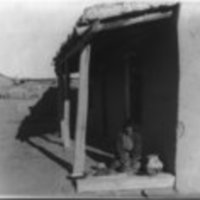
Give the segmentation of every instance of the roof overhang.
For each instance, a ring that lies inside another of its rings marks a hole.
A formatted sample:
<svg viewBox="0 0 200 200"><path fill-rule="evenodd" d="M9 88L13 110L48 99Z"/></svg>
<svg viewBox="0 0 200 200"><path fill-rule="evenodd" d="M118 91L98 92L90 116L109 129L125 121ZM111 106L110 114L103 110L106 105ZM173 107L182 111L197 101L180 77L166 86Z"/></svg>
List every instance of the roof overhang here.
<svg viewBox="0 0 200 200"><path fill-rule="evenodd" d="M60 65L67 59L75 54L79 52L83 49L85 45L89 43L94 35L99 33L99 32L112 30L135 25L143 23L146 23L154 21L168 18L172 17L173 13L173 9L178 3L164 4L162 2L162 5L158 4L154 5L145 3L123 3L103 5L98 5L94 7L89 8L85 10L83 16L79 20L79 21L74 29L76 36L71 44L68 48L63 59L61 60Z"/></svg>

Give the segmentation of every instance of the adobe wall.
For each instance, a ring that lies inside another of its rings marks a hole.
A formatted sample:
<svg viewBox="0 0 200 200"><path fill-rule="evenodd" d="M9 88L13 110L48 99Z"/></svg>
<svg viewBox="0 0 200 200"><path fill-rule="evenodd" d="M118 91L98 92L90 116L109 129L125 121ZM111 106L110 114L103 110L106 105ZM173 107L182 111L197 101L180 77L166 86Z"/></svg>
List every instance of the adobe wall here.
<svg viewBox="0 0 200 200"><path fill-rule="evenodd" d="M191 193L200 192L200 124L200 20L200 4L196 3L182 3L180 8L178 28L179 34L180 74L179 93L179 111L178 115L179 122L177 150L177 160L176 165L177 181L176 185L178 190L185 193Z"/></svg>

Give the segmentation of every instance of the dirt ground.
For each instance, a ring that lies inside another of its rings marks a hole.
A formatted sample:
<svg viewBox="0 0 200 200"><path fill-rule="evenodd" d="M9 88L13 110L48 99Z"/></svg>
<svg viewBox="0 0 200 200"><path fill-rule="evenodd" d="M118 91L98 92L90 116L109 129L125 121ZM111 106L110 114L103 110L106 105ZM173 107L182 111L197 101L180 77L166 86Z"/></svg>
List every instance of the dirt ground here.
<svg viewBox="0 0 200 200"><path fill-rule="evenodd" d="M67 163L70 162L72 157L71 152L67 153L64 150L60 142L60 138L54 135L50 135L53 142L37 137L31 138L29 143L20 141L15 139L18 130L22 120L28 112L28 106L35 104L34 100L30 101L20 100L0 100L0 164L0 195L23 195L27 196L32 195L36 196L45 195L55 196L73 193L74 192L73 185L66 179L70 165ZM48 138L48 134L44 137ZM56 143L53 143L54 139Z"/></svg>

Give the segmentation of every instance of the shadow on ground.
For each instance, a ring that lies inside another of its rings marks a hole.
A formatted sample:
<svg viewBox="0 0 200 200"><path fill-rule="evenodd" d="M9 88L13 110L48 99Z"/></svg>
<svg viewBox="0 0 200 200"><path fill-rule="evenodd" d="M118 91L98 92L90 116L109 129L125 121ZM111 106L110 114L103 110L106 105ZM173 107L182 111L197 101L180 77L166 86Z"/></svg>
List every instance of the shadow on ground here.
<svg viewBox="0 0 200 200"><path fill-rule="evenodd" d="M27 142L30 146L38 150L47 157L60 165L65 168L70 172L72 167L70 164L59 158L54 154L33 140L30 139L35 138L39 138L48 143L57 145L63 147L62 141L61 141L59 133L59 127L58 104L58 91L57 87L50 87L37 102L36 104L29 108L31 113L26 117L24 119L21 123L16 136L16 139L23 142ZM74 140L76 112L77 102L77 91L72 91L71 94L70 125L71 139ZM107 163L111 160L105 156L90 150L91 149L87 149L86 154L95 161L99 162L103 162ZM103 150L99 144L96 140L92 141L90 133L87 137L87 144L94 148Z"/></svg>
<svg viewBox="0 0 200 200"><path fill-rule="evenodd" d="M72 169L72 165L64 160L60 158L56 155L48 150L43 146L32 140L31 139L36 137L41 139L48 143L54 144L56 145L63 146L62 143L57 140L55 140L55 137L48 137L52 135L59 137L59 123L57 113L57 88L55 87L50 87L43 95L34 106L30 107L30 113L21 123L16 136L16 139L20 141L25 142L37 150L51 160L55 162L63 168L67 170L70 173Z"/></svg>
<svg viewBox="0 0 200 200"><path fill-rule="evenodd" d="M51 160L55 162L64 169L71 173L72 171L72 165L69 163L60 158L54 154L43 147L28 139L25 141L32 147L36 149Z"/></svg>
<svg viewBox="0 0 200 200"><path fill-rule="evenodd" d="M22 141L29 139L27 138L36 137L42 137L46 135L44 134L57 134L58 132L58 128L57 107L57 88L55 87L50 87L43 95L41 99L33 106L28 109L30 109L30 113L22 122L17 133L16 138Z"/></svg>

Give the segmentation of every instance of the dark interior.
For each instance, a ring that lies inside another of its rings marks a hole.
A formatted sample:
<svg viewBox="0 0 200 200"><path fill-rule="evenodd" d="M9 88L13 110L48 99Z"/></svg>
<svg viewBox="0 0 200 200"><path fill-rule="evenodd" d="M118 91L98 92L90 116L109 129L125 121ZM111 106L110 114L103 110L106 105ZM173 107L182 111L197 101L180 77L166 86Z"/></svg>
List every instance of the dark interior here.
<svg viewBox="0 0 200 200"><path fill-rule="evenodd" d="M130 101L130 114L135 123L139 125L143 139L143 152L144 156L152 153L158 154L164 163L164 170L174 173L176 138L177 108L178 88L179 71L178 66L178 57L176 17L172 16L171 18L159 20L152 22L144 23L99 33L95 36L92 42L92 48L89 87L89 107L87 133L87 140L88 144L112 153L116 136L121 129L127 117L127 101ZM128 99L126 95L127 85L127 76L130 80L128 86L128 90L130 91ZM126 75L127 71L126 60L128 58L128 75Z"/></svg>

